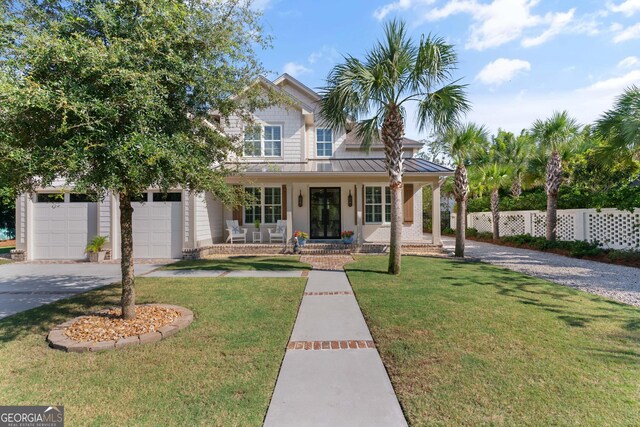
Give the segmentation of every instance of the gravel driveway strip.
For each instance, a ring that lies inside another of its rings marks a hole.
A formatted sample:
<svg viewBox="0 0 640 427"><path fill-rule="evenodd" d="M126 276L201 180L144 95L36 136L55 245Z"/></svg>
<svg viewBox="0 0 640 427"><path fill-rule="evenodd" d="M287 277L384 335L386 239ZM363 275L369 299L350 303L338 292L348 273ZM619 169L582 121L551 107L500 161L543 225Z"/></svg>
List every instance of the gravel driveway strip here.
<svg viewBox="0 0 640 427"><path fill-rule="evenodd" d="M566 257L555 254L503 246L487 243L467 240L465 250L465 256L476 258L484 262L504 267L508 269L544 279L635 306L640 306L640 269L636 268ZM451 238L443 238L443 244L446 249L453 251L456 242Z"/></svg>

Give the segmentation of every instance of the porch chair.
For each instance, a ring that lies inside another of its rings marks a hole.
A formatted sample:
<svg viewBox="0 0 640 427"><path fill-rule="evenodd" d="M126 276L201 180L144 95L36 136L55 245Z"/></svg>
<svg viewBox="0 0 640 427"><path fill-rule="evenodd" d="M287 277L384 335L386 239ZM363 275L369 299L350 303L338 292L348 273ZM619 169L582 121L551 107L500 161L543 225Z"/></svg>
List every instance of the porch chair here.
<svg viewBox="0 0 640 427"><path fill-rule="evenodd" d="M226 241L232 243L233 245L234 241L239 242L246 243L246 239L248 228L241 228L237 220L226 220L227 228L229 235Z"/></svg>
<svg viewBox="0 0 640 427"><path fill-rule="evenodd" d="M287 220L278 220L275 229L268 228L269 235L269 239L270 243L278 242L281 243L285 243L286 236L287 230Z"/></svg>

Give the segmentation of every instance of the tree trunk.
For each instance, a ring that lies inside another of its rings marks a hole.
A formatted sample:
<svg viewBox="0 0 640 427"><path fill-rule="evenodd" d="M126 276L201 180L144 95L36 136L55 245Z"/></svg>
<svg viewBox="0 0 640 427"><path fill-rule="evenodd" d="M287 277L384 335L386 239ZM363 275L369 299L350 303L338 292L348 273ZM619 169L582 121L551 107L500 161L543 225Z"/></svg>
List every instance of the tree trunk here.
<svg viewBox="0 0 640 427"><path fill-rule="evenodd" d="M385 161L390 180L391 200L391 218L390 241L390 249L388 271L389 274L399 274L401 269L403 205L402 189L403 167L403 157L402 159L403 148L402 139L404 135L404 125L402 116L397 107L392 105L388 109L382 128L382 140L385 150Z"/></svg>
<svg viewBox="0 0 640 427"><path fill-rule="evenodd" d="M461 163L456 166L454 181L454 197L456 201L456 212L457 216L456 221L456 240L454 256L459 257L464 257L466 230L466 205L469 187L467 173L465 165Z"/></svg>
<svg viewBox="0 0 640 427"><path fill-rule="evenodd" d="M554 150L551 155L547 164L546 188L547 196L547 211L546 234L546 239L549 241L555 241L557 236L557 199L558 193L562 180L562 166L559 154L557 150Z"/></svg>
<svg viewBox="0 0 640 427"><path fill-rule="evenodd" d="M462 258L464 257L466 230L466 199L456 200L456 236L454 256Z"/></svg>
<svg viewBox="0 0 640 427"><path fill-rule="evenodd" d="M517 176L512 184L511 189L511 193L513 197L517 198L521 196L522 192L522 180L521 176Z"/></svg>
<svg viewBox="0 0 640 427"><path fill-rule="evenodd" d="M120 216L121 238L121 263L122 285L122 294L121 298L122 316L125 319L136 319L135 306L135 288L134 275L133 252L132 221L133 208L131 204L130 196L120 193Z"/></svg>
<svg viewBox="0 0 640 427"><path fill-rule="evenodd" d="M491 196L491 208L493 223L493 241L498 241L500 236L499 229L500 214L499 207L499 189L493 189Z"/></svg>

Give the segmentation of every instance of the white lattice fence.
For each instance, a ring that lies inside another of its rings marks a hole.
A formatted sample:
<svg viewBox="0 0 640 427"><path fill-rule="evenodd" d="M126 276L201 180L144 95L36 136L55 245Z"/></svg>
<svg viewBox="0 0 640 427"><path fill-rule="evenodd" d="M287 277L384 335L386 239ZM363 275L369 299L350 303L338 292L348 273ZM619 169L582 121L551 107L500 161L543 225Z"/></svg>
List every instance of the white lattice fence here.
<svg viewBox="0 0 640 427"><path fill-rule="evenodd" d="M640 249L640 208L637 208L633 213L611 209L603 209L599 212L594 209L558 210L557 235L559 240L576 240L597 241L601 246L616 249ZM501 236L525 234L542 237L546 236L546 213L541 211L511 211L500 213L500 232ZM476 228L479 232L492 232L492 216L490 212L469 213L467 219L467 228ZM455 228L455 215L452 215L451 223Z"/></svg>

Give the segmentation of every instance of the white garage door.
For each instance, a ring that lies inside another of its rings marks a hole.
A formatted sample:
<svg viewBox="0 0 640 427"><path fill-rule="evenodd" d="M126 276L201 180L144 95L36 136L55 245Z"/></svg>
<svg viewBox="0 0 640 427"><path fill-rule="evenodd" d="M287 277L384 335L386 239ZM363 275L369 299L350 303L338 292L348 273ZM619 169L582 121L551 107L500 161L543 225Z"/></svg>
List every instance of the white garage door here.
<svg viewBox="0 0 640 427"><path fill-rule="evenodd" d="M131 203L134 209L133 218L133 232L134 258L180 258L182 254L182 201L162 202L153 201L151 196L148 203Z"/></svg>
<svg viewBox="0 0 640 427"><path fill-rule="evenodd" d="M97 228L97 203L69 203L67 194L67 202L49 202L41 201L34 203L33 222L33 259L41 260L56 259L86 259L85 249L89 240L95 236Z"/></svg>

